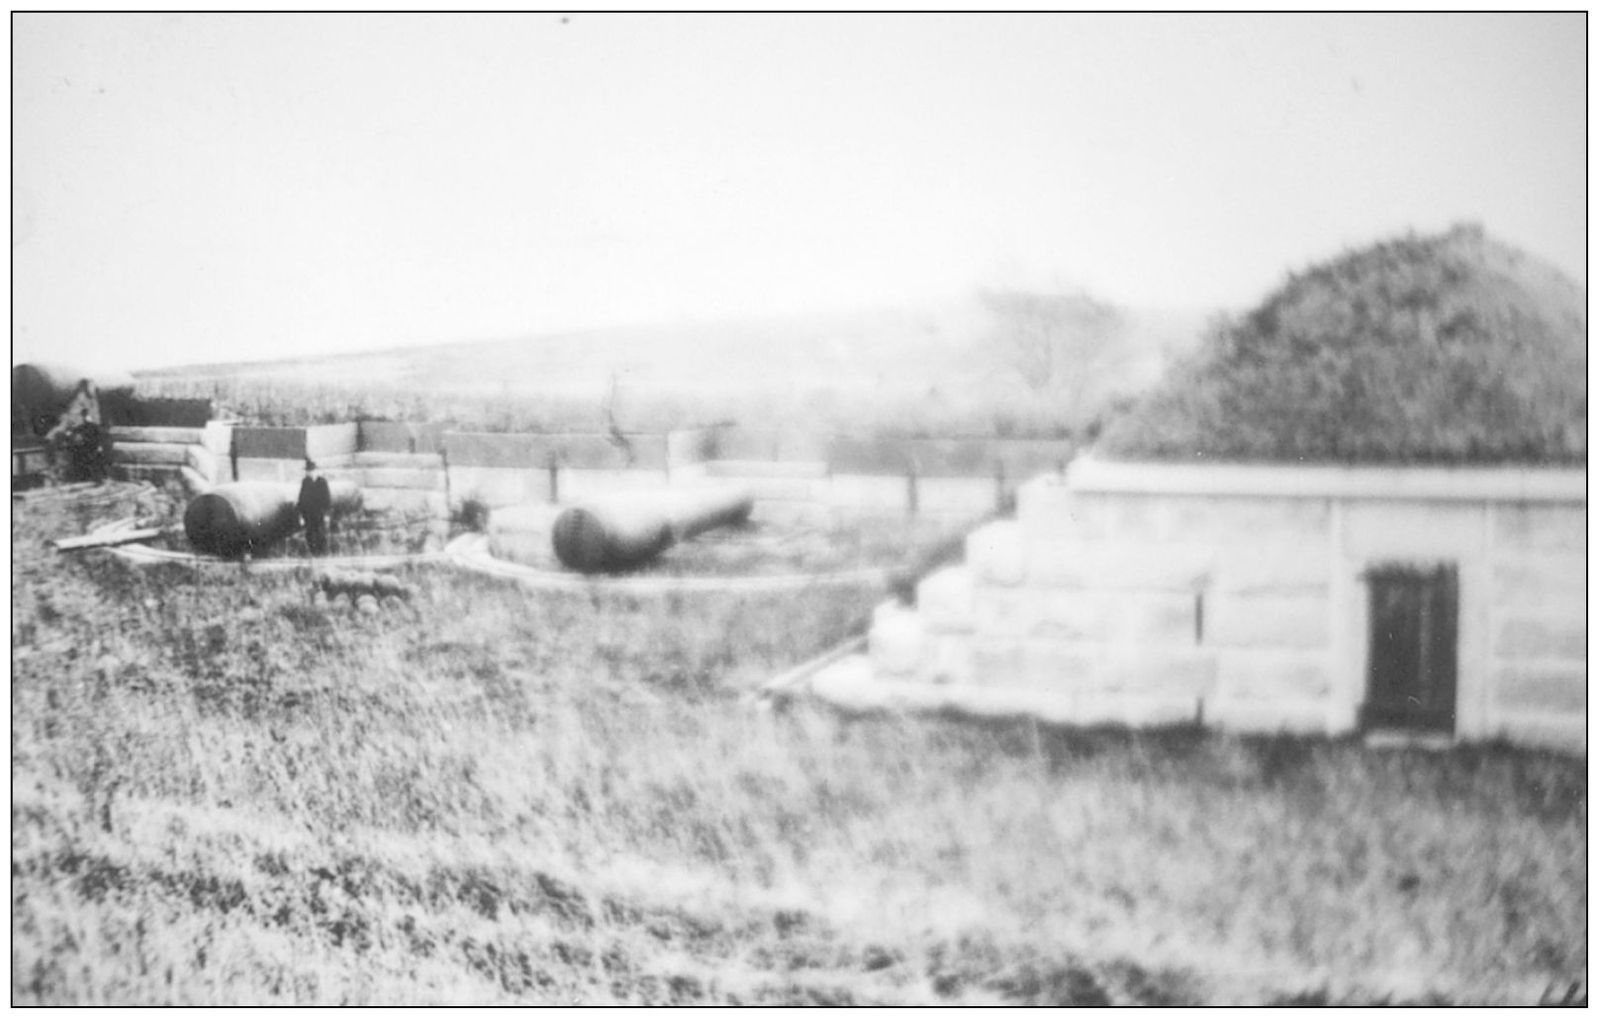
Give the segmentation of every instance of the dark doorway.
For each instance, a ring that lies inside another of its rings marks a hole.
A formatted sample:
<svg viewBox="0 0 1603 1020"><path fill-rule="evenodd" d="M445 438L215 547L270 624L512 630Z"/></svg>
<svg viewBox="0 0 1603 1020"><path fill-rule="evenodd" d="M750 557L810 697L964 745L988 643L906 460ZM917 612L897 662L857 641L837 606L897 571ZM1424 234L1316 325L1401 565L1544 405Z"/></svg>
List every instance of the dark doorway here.
<svg viewBox="0 0 1603 1020"><path fill-rule="evenodd" d="M1455 721L1457 657L1458 589L1456 566L1451 564L1426 565L1390 564L1373 567L1366 574L1370 591L1368 683L1360 718L1364 727L1402 728L1453 733Z"/></svg>

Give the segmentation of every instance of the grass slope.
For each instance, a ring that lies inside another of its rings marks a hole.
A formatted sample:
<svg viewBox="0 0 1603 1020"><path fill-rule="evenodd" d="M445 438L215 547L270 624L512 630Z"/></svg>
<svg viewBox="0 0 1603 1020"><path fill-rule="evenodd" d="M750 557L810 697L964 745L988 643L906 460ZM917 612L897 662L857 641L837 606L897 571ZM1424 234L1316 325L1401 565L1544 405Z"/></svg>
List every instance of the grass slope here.
<svg viewBox="0 0 1603 1020"><path fill-rule="evenodd" d="M409 572L424 592L413 608L373 617L308 604L305 576L132 567L104 552L62 557L45 545L98 517L159 510L147 496L142 507L16 505L12 538L12 1003L1099 1003L1530 1002L1585 978L1585 763L1501 748L1378 752L1343 743L1236 739L1205 733L1084 733L887 718L841 719L802 707L760 715L734 693L840 640L879 596L878 592L638 598L596 593L533 594L440 569Z"/></svg>

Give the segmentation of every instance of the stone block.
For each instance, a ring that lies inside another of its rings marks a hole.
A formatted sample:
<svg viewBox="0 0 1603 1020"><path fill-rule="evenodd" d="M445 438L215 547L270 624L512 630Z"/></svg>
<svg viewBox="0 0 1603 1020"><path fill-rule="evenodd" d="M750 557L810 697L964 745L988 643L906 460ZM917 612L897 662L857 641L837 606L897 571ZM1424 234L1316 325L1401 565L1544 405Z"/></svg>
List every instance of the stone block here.
<svg viewBox="0 0 1603 1020"><path fill-rule="evenodd" d="M380 453L431 455L438 461L438 454L443 445L443 436L447 429L444 423L365 420L358 422L358 450Z"/></svg>
<svg viewBox="0 0 1603 1020"><path fill-rule="evenodd" d="M533 535L549 545L554 525L563 508L554 504L523 504L494 509L490 515L486 531L492 536L515 533Z"/></svg>
<svg viewBox="0 0 1603 1020"><path fill-rule="evenodd" d="M1331 642L1329 598L1323 595L1239 594L1210 594L1203 603L1203 642L1207 647L1324 648Z"/></svg>
<svg viewBox="0 0 1603 1020"><path fill-rule="evenodd" d="M1031 536L1054 535L1065 538L1075 537L1077 533L1073 513L1074 503L1072 493L1064 480L1056 474L1041 475L1020 485L1016 492L1017 505L1016 518L1026 534Z"/></svg>
<svg viewBox="0 0 1603 1020"><path fill-rule="evenodd" d="M1327 589L1334 571L1328 542L1322 537L1305 541L1267 541L1231 544L1220 549L1211 582L1211 591L1225 593L1322 593Z"/></svg>
<svg viewBox="0 0 1603 1020"><path fill-rule="evenodd" d="M436 465L433 469L384 468L374 467L361 468L359 472L361 483L365 488L415 489L428 490L443 488L446 473Z"/></svg>
<svg viewBox="0 0 1603 1020"><path fill-rule="evenodd" d="M1117 690L1134 695L1194 702L1211 695L1215 690L1218 672L1217 654L1205 651L1174 652L1124 649L1101 665L1099 686L1105 689Z"/></svg>
<svg viewBox="0 0 1603 1020"><path fill-rule="evenodd" d="M1146 543L1165 541L1170 533L1164 503L1172 497L1162 494L1120 493L1073 493L1069 513L1075 537L1095 541Z"/></svg>
<svg viewBox="0 0 1603 1020"><path fill-rule="evenodd" d="M718 432L717 428L669 430L665 438L667 464L674 467L701 463L711 459L717 454Z"/></svg>
<svg viewBox="0 0 1603 1020"><path fill-rule="evenodd" d="M924 578L917 586L916 600L918 609L930 631L938 633L948 632L965 633L975 630L974 605L975 587L972 575L965 567L953 566L940 569Z"/></svg>
<svg viewBox="0 0 1603 1020"><path fill-rule="evenodd" d="M705 463L707 477L740 479L746 481L763 478L782 479L822 479L828 477L828 465L822 461L727 460L712 460Z"/></svg>
<svg viewBox="0 0 1603 1020"><path fill-rule="evenodd" d="M303 440L305 456L321 463L338 457L354 457L358 449L358 427L355 422L305 427Z"/></svg>
<svg viewBox="0 0 1603 1020"><path fill-rule="evenodd" d="M362 495L364 508L375 511L388 512L411 516L426 516L444 518L449 515L444 492L403 489L379 489L363 488Z"/></svg>
<svg viewBox="0 0 1603 1020"><path fill-rule="evenodd" d="M635 470L631 469L577 468L560 468L558 475L558 501L567 504L617 493L627 493L662 490L666 487L666 476L661 469Z"/></svg>
<svg viewBox="0 0 1603 1020"><path fill-rule="evenodd" d="M1324 701L1309 699L1289 699L1281 701L1246 700L1231 698L1218 698L1205 701L1203 708L1203 723L1229 732L1258 733L1320 734L1331 732L1329 707Z"/></svg>
<svg viewBox="0 0 1603 1020"><path fill-rule="evenodd" d="M302 428L278 427L236 426L233 430L233 441L232 452L242 460L281 460L299 463L307 455L306 430Z"/></svg>
<svg viewBox="0 0 1603 1020"><path fill-rule="evenodd" d="M1511 714L1499 720L1495 733L1516 744L1538 747L1583 755L1587 749L1587 721L1584 714L1555 715L1551 714Z"/></svg>
<svg viewBox="0 0 1603 1020"><path fill-rule="evenodd" d="M1501 710L1526 713L1543 712L1562 715L1574 714L1584 719L1587 698L1586 669L1583 661L1572 666L1515 664L1501 665L1494 672L1495 701Z"/></svg>
<svg viewBox="0 0 1603 1020"><path fill-rule="evenodd" d="M977 516L997 508L997 486L994 478L982 476L971 478L919 478L917 483L919 513L963 513Z"/></svg>
<svg viewBox="0 0 1603 1020"><path fill-rule="evenodd" d="M1124 640L1137 645L1171 645L1191 646L1199 643L1198 628L1197 593L1163 592L1118 592L1109 595L1110 608L1119 618L1119 632Z"/></svg>
<svg viewBox="0 0 1603 1020"><path fill-rule="evenodd" d="M1201 699L1183 696L1127 694L1121 697L1124 724L1134 728L1194 725L1201 721L1203 707Z"/></svg>
<svg viewBox="0 0 1603 1020"><path fill-rule="evenodd" d="M1322 498L1303 498L1280 496L1238 496L1171 495L1146 497L1154 502L1155 537L1166 541L1232 543L1245 541L1278 542L1289 544L1320 544L1328 539L1330 516L1329 502Z"/></svg>
<svg viewBox="0 0 1603 1020"><path fill-rule="evenodd" d="M237 469L236 478L240 481L264 481L279 482L298 481L304 474L302 462L297 461L261 458L249 458L241 457L234 462Z"/></svg>
<svg viewBox="0 0 1603 1020"><path fill-rule="evenodd" d="M452 499L458 503L473 499L494 507L551 501L549 474L545 469L522 469L487 467L459 467L453 465L449 471L449 487Z"/></svg>
<svg viewBox="0 0 1603 1020"><path fill-rule="evenodd" d="M1198 700L1180 697L1145 696L1126 693L1085 692L1076 695L1074 701L1074 721L1076 725L1089 727L1110 726L1136 728L1160 727L1195 724L1198 720L1200 706Z"/></svg>
<svg viewBox="0 0 1603 1020"><path fill-rule="evenodd" d="M821 530L826 530L837 525L836 509L821 503L806 501L768 500L758 499L753 503L752 520L788 525L804 525Z"/></svg>
<svg viewBox="0 0 1603 1020"><path fill-rule="evenodd" d="M1125 694L1115 692L1080 690L1073 693L1073 725L1089 727L1126 726L1127 710Z"/></svg>
<svg viewBox="0 0 1603 1020"><path fill-rule="evenodd" d="M165 464L114 464L112 475L115 478L132 481L147 481L159 486L175 479L181 480L184 466Z"/></svg>
<svg viewBox="0 0 1603 1020"><path fill-rule="evenodd" d="M893 509L905 512L909 506L907 481L904 477L836 474L830 480L826 497L832 504L863 509Z"/></svg>
<svg viewBox="0 0 1603 1020"><path fill-rule="evenodd" d="M1584 608L1586 600L1586 558L1580 554L1532 555L1497 560L1493 569L1493 603L1500 607L1526 607L1534 605L1563 605Z"/></svg>
<svg viewBox="0 0 1603 1020"><path fill-rule="evenodd" d="M188 491L192 494L197 494L209 490L213 485L212 481L190 467L186 465L178 469L181 480Z"/></svg>
<svg viewBox="0 0 1603 1020"><path fill-rule="evenodd" d="M419 470L443 470L444 463L438 453L417 453L386 451L364 451L357 452L355 462L356 466L367 468L393 468Z"/></svg>
<svg viewBox="0 0 1603 1020"><path fill-rule="evenodd" d="M974 672L973 683L978 686L989 687L1016 687L1022 685L1024 670L1024 652L1022 643L1012 639L997 639L980 635L972 638L971 653Z"/></svg>
<svg viewBox="0 0 1603 1020"><path fill-rule="evenodd" d="M1103 649L1097 645L1082 643L1032 641L1021 644L1023 669L1014 681L1015 685L1037 690L1076 693L1094 689L1097 681L1102 675Z"/></svg>
<svg viewBox="0 0 1603 1020"><path fill-rule="evenodd" d="M200 445L193 445L186 448L187 464L195 473L208 482L215 482L218 478L219 459L216 454Z"/></svg>
<svg viewBox="0 0 1603 1020"><path fill-rule="evenodd" d="M495 558L547 570L559 570L563 567L555 554L549 531L542 535L532 530L493 530L487 539L487 549Z"/></svg>
<svg viewBox="0 0 1603 1020"><path fill-rule="evenodd" d="M757 501L786 501L795 502L820 500L828 490L828 481L819 479L776 477L759 477L728 480L748 490Z"/></svg>
<svg viewBox="0 0 1603 1020"><path fill-rule="evenodd" d="M1302 701L1322 699L1330 695L1333 688L1328 655L1317 653L1231 649L1219 653L1219 693L1221 697L1249 701Z"/></svg>
<svg viewBox="0 0 1603 1020"><path fill-rule="evenodd" d="M928 655L924 665L925 678L929 683L942 684L972 685L976 679L975 659L972 639L966 634L928 634Z"/></svg>
<svg viewBox="0 0 1603 1020"><path fill-rule="evenodd" d="M1346 556L1362 560L1392 559L1413 560L1434 558L1459 559L1484 555L1485 511L1482 506L1439 502L1420 502L1365 500L1344 505L1341 544Z"/></svg>
<svg viewBox="0 0 1603 1020"><path fill-rule="evenodd" d="M1033 601L1033 612L1029 617L1029 636L1041 639L1110 641L1120 632L1119 615L1107 592L1067 591L1046 589L1037 591Z"/></svg>
<svg viewBox="0 0 1603 1020"><path fill-rule="evenodd" d="M126 426L111 426L108 430L113 441L117 443L143 443L197 445L202 443L205 431L201 428Z"/></svg>
<svg viewBox="0 0 1603 1020"><path fill-rule="evenodd" d="M233 441L233 426L222 422L213 422L207 423L202 432L201 445L214 453L224 457L228 456L231 450Z"/></svg>
<svg viewBox="0 0 1603 1020"><path fill-rule="evenodd" d="M1023 535L1016 521L992 521L968 535L965 547L966 564L980 585L1017 585L1025 579L1025 555Z"/></svg>
<svg viewBox="0 0 1603 1020"><path fill-rule="evenodd" d="M976 585L974 592L972 620L975 631L988 636L1021 639L1029 632L1036 613L1036 602L1039 596L1036 592L1019 588L1004 588Z"/></svg>
<svg viewBox="0 0 1603 1020"><path fill-rule="evenodd" d="M1540 615L1524 615L1503 619L1497 628L1493 651L1499 658L1551 658L1584 660L1587 641L1586 622L1584 616L1562 612Z"/></svg>
<svg viewBox="0 0 1603 1020"><path fill-rule="evenodd" d="M1584 553L1586 546L1586 512L1584 504L1564 505L1527 504L1500 504L1493 509L1493 543L1498 550Z"/></svg>
<svg viewBox="0 0 1603 1020"><path fill-rule="evenodd" d="M170 443L119 443L113 445L111 456L112 463L121 464L184 465L189 463L188 453L189 445Z"/></svg>
<svg viewBox="0 0 1603 1020"><path fill-rule="evenodd" d="M1031 541L1025 562L1025 579L1028 584L1084 590L1146 590L1193 591L1207 583L1214 567L1216 548L1208 545L1077 540L1061 541Z"/></svg>
<svg viewBox="0 0 1603 1020"><path fill-rule="evenodd" d="M926 631L918 612L893 602L885 602L875 607L869 639L869 653L877 675L902 679L914 679L925 671L929 649Z"/></svg>

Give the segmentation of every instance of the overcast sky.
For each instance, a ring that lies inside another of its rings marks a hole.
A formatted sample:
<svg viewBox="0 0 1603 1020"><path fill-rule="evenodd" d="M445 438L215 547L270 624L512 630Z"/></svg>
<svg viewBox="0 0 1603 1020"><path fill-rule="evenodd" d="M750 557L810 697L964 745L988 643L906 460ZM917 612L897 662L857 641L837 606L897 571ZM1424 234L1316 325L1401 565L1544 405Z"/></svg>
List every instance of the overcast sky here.
<svg viewBox="0 0 1603 1020"><path fill-rule="evenodd" d="M1129 306L1248 306L1293 270L1383 236L1470 220L1585 281L1585 21L1583 15L500 16L13 15L13 360L108 362L134 368L206 360L239 360L631 323L910 303L968 294L978 285L1079 286Z"/></svg>

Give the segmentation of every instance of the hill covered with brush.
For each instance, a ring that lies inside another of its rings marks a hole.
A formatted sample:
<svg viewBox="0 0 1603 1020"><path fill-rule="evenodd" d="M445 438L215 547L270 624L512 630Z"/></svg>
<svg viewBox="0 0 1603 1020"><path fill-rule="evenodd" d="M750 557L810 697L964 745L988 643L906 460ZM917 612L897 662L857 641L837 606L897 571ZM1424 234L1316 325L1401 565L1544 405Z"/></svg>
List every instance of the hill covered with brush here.
<svg viewBox="0 0 1603 1020"><path fill-rule="evenodd" d="M1028 372L1043 338L1017 335L1028 327L979 300L921 307L612 328L341 354L320 358L185 366L135 373L141 396L210 397L251 422L272 425L302 425L364 417L442 420L485 431L530 431L597 428L614 419L624 430L649 431L732 419L750 425L926 434L1072 435L1103 410L1109 397L1153 384L1174 352L1193 344L1206 315L1188 310L1117 309L1117 330L1105 330L1095 371L1097 385L1067 395L1059 377L1044 385Z"/></svg>
<svg viewBox="0 0 1603 1020"><path fill-rule="evenodd" d="M1104 434L1099 451L1120 458L1396 463L1584 463L1586 450L1585 295L1583 288L1550 266L1486 236L1478 226L1459 226L1444 234L1387 240L1295 274L1248 315L1215 322L1197 353L1173 366L1162 384Z"/></svg>

